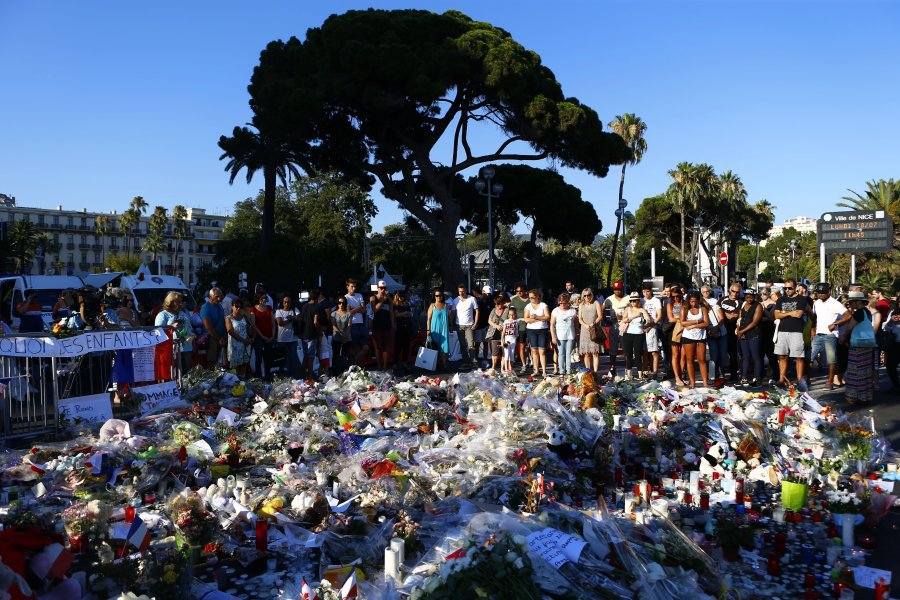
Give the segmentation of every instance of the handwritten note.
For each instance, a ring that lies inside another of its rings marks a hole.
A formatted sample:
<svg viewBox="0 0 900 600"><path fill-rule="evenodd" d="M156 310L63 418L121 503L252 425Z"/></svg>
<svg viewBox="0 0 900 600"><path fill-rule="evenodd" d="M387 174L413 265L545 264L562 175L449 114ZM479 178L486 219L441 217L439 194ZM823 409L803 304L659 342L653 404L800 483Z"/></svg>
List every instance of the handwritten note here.
<svg viewBox="0 0 900 600"><path fill-rule="evenodd" d="M528 535L527 540L530 551L539 555L550 564L558 569L568 562L577 562L582 551L587 544L585 541L552 528L546 528Z"/></svg>
<svg viewBox="0 0 900 600"><path fill-rule="evenodd" d="M152 381L155 379L154 360L154 356L155 352L153 348L139 348L132 351L133 361L134 382Z"/></svg>
<svg viewBox="0 0 900 600"><path fill-rule="evenodd" d="M59 400L59 412L65 419L70 420L80 419L89 423L99 425L114 417L113 416L109 393L101 393L92 395L73 398L63 399Z"/></svg>

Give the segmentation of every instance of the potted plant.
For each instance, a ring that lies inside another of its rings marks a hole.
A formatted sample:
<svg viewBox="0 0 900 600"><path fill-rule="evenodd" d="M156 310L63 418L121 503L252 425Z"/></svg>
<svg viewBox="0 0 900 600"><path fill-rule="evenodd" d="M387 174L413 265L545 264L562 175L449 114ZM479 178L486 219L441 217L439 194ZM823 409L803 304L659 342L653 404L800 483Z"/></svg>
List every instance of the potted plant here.
<svg viewBox="0 0 900 600"><path fill-rule="evenodd" d="M722 549L725 560L732 562L736 562L740 559L739 548L743 547L748 550L753 549L753 532L750 526L744 522L733 518L724 517L719 519L716 523L715 528L715 537L717 542Z"/></svg>

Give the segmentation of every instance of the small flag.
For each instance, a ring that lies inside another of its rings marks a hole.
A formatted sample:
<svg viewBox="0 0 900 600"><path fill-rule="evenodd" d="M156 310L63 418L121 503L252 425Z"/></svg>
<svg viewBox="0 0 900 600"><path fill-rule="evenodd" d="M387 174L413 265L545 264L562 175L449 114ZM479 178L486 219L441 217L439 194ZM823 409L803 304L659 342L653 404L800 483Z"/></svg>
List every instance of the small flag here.
<svg viewBox="0 0 900 600"><path fill-rule="evenodd" d="M352 422L357 419L351 414L347 413L343 413L339 410L335 411L338 422L344 430L350 430Z"/></svg>
<svg viewBox="0 0 900 600"><path fill-rule="evenodd" d="M103 464L103 460L104 456L102 452L98 452L85 461L85 465L91 467L91 473L94 475L98 475L102 472Z"/></svg>
<svg viewBox="0 0 900 600"><path fill-rule="evenodd" d="M150 533L146 525L140 517L134 519L127 535L127 541L133 545L141 551L145 551L149 546L151 539Z"/></svg>
<svg viewBox="0 0 900 600"><path fill-rule="evenodd" d="M319 600L318 596L315 593L309 585L305 578L302 578L300 600Z"/></svg>
<svg viewBox="0 0 900 600"><path fill-rule="evenodd" d="M363 410L360 402L358 398L356 398L349 408L349 412L355 417L359 417Z"/></svg>
<svg viewBox="0 0 900 600"><path fill-rule="evenodd" d="M350 598L357 598L358 593L357 586L356 570L354 567L351 572L340 591L340 595L342 600Z"/></svg>

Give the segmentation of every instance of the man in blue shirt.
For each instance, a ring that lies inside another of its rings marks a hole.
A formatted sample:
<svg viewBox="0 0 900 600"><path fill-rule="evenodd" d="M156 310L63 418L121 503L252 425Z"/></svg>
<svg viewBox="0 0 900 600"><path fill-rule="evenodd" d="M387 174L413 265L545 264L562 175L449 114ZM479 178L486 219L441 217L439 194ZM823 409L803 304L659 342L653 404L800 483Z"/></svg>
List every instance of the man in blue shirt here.
<svg viewBox="0 0 900 600"><path fill-rule="evenodd" d="M223 295L219 288L214 288L210 290L207 302L201 307L200 314L206 332L208 336L206 344L207 362L207 367L215 367L218 363L219 355L227 342L224 309L221 303Z"/></svg>

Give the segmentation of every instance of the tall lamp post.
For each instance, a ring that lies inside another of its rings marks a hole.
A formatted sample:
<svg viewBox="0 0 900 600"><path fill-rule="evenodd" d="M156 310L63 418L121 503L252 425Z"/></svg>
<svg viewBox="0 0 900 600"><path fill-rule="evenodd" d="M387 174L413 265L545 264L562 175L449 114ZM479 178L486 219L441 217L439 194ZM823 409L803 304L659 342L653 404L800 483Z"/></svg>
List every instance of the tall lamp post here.
<svg viewBox="0 0 900 600"><path fill-rule="evenodd" d="M622 219L625 212L625 208L627 205L627 201L623 198L619 200L617 209L614 213L617 218L617 223L616 230L617 234L622 223ZM607 274L607 284L608 286L610 281L615 259L615 253L617 250L615 243L612 248L612 255L609 264Z"/></svg>
<svg viewBox="0 0 900 600"><path fill-rule="evenodd" d="M760 238L754 238L751 240L756 246L756 251L755 274L755 287L758 291L759 287L759 258Z"/></svg>
<svg viewBox="0 0 900 600"><path fill-rule="evenodd" d="M623 288L627 290L627 251L626 232L627 218L635 216L629 211L625 211L622 217L622 243L623 265Z"/></svg>
<svg viewBox="0 0 900 600"><path fill-rule="evenodd" d="M696 241L697 239L696 248L696 254L693 258L697 267L698 282L702 285L702 272L699 258L700 256L700 242L701 228L703 221L701 216L697 215L694 219Z"/></svg>
<svg viewBox="0 0 900 600"><path fill-rule="evenodd" d="M485 166L480 169L479 174L479 178L475 183L475 187L479 194L487 196L488 202L488 241L489 247L488 251L489 275L489 284L493 291L494 285L494 268L493 261L494 257L492 215L492 196L498 196L502 193L503 187L501 183L492 183L495 173L494 167L490 166Z"/></svg>
<svg viewBox="0 0 900 600"><path fill-rule="evenodd" d="M795 281L798 277L798 266L796 262L795 254L797 249L797 243L796 239L792 239L790 243L792 262L795 267Z"/></svg>

